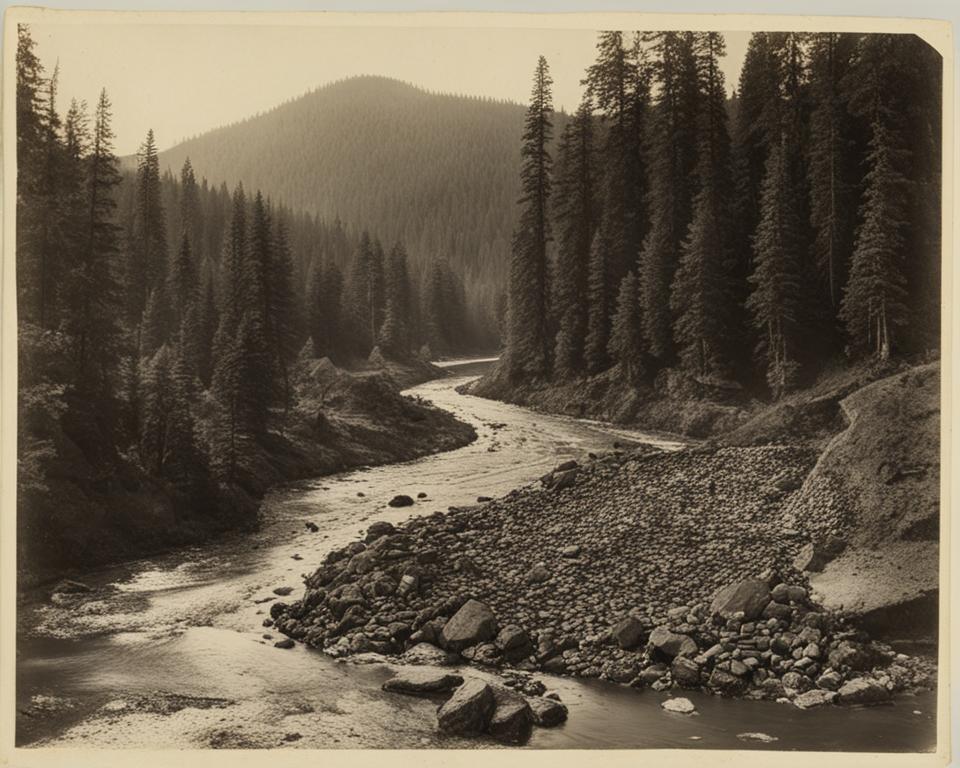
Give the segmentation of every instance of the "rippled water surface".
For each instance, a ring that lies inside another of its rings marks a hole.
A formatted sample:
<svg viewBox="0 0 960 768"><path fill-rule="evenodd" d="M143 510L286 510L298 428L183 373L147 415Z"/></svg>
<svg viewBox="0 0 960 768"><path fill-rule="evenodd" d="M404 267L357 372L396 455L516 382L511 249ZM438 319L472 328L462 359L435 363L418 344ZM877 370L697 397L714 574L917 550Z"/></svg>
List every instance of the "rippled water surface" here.
<svg viewBox="0 0 960 768"><path fill-rule="evenodd" d="M454 389L480 373L491 361L459 361L448 366L452 375L409 390L475 424L480 438L464 448L410 462L345 473L278 489L265 500L261 530L84 575L93 592L54 605L38 593L20 606L17 677L17 744L38 746L167 747L373 747L492 746L440 737L435 733L435 702L383 693L379 685L392 673L386 665L339 662L299 645L291 651L273 648L274 632L261 626L276 587L289 586L299 595L302 575L313 569L329 549L351 541L374 519L394 521L476 501L478 495L496 496L535 480L562 460L612 448L614 441L646 442L668 451L681 445L676 441L576 419L536 414L518 407L458 394ZM834 707L806 712L766 702L726 701L697 693L686 694L698 707L694 717L668 713L659 708L667 694L641 692L607 683L543 677L570 708L569 722L557 729L537 729L529 746L542 748L665 747L923 751L935 747L935 697L931 692L870 709ZM397 493L416 494L428 494L412 508L390 509L385 503ZM778 739L771 742L743 742L737 734L760 731ZM308 532L306 521L317 523L319 533Z"/></svg>

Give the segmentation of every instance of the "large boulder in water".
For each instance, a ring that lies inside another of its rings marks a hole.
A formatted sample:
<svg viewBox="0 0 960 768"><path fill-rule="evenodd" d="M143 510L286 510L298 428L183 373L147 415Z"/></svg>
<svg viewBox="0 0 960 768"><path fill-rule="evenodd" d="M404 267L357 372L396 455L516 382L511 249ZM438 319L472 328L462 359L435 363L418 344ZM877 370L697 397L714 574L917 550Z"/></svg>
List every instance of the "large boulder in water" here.
<svg viewBox="0 0 960 768"><path fill-rule="evenodd" d="M771 600L770 586L765 582L757 579L748 579L725 586L716 592L710 607L711 613L720 615L724 619L731 618L734 614L741 613L747 621L759 618Z"/></svg>
<svg viewBox="0 0 960 768"><path fill-rule="evenodd" d="M393 678L385 682L382 687L384 691L416 695L429 695L448 692L462 685L465 680L459 675L422 669L408 670L398 674Z"/></svg>
<svg viewBox="0 0 960 768"><path fill-rule="evenodd" d="M568 714L567 706L556 700L541 697L534 697L527 700L533 715L534 722L537 726L544 727L553 727L558 725L567 720Z"/></svg>
<svg viewBox="0 0 960 768"><path fill-rule="evenodd" d="M867 678L858 678L847 682L840 689L838 693L839 701L845 704L872 704L886 701L891 697L888 689L875 680Z"/></svg>
<svg viewBox="0 0 960 768"><path fill-rule="evenodd" d="M523 696L500 686L495 686L493 690L495 703L495 707L488 726L488 733L500 742L510 744L523 744L529 739L534 722L532 709Z"/></svg>
<svg viewBox="0 0 960 768"><path fill-rule="evenodd" d="M479 679L470 679L456 690L451 698L440 707L437 714L439 728L446 732L456 734L478 734L486 730L496 706L495 698L491 686Z"/></svg>
<svg viewBox="0 0 960 768"><path fill-rule="evenodd" d="M487 605L470 598L445 625L441 633L441 644L449 650L460 651L471 646L492 640L497 636L498 628L498 621Z"/></svg>

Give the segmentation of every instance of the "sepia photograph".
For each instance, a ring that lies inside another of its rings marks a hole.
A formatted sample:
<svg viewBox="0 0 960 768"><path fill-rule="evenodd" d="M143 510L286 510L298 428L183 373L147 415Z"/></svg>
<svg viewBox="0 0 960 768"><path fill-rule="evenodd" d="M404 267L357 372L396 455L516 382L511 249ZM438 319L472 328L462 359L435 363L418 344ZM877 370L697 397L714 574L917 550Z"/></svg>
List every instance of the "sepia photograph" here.
<svg viewBox="0 0 960 768"><path fill-rule="evenodd" d="M4 32L4 216L3 761L18 767L50 753L64 766L127 750L160 750L159 766L177 761L176 750L381 750L419 750L400 762L461 751L633 750L632 762L666 749L709 764L732 752L882 753L949 760L948 496L949 369L953 43L949 23L886 19L614 15L189 13L74 12L8 8Z"/></svg>

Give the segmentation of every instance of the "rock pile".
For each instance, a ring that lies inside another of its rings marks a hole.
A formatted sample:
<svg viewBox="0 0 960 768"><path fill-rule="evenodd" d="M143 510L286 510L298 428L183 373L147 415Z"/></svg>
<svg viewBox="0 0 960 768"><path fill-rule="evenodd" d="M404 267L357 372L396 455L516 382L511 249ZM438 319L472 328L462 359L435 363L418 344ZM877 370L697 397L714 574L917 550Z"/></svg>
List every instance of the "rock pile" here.
<svg viewBox="0 0 960 768"><path fill-rule="evenodd" d="M384 683L383 690L419 696L449 695L448 699L440 706L437 713L438 727L443 732L460 735L475 735L486 734L503 743L522 744L528 740L534 726L553 727L565 721L568 715L567 708L557 700L533 694L529 699L520 692L506 685L492 684L478 678L465 679L457 675L433 672L401 673Z"/></svg>
<svg viewBox="0 0 960 768"><path fill-rule="evenodd" d="M544 478L544 490L524 489L483 505L415 518L398 527L381 521L370 526L364 539L332 552L308 579L302 600L271 605L271 620L282 633L336 656L372 652L439 665L461 658L482 666L601 678L636 686L703 688L720 694L792 699L802 707L837 701L866 701L918 682L915 667L850 627L842 615L818 610L793 562L810 539L784 525L784 509L799 483L793 479L810 468L815 456L807 449L787 447L726 447L650 455L614 454L584 466L562 466ZM864 678L870 681L870 692L843 687Z"/></svg>

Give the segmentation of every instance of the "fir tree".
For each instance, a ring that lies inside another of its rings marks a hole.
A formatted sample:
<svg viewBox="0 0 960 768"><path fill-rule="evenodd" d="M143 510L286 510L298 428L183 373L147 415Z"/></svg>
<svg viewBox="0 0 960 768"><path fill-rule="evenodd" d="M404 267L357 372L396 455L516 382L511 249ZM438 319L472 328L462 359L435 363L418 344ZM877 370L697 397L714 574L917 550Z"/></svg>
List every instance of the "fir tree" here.
<svg viewBox="0 0 960 768"><path fill-rule="evenodd" d="M810 65L812 94L814 106L810 119L810 200L811 222L815 232L814 247L816 264L825 287L830 307L837 310L849 267L848 260L852 248L855 217L856 181L854 176L853 129L841 85L850 69L857 36L837 33L819 33L813 36Z"/></svg>
<svg viewBox="0 0 960 768"><path fill-rule="evenodd" d="M623 374L627 381L637 383L643 375L643 338L638 305L638 285L634 272L629 272L621 283L618 295L616 312L613 319L609 343L609 352L612 358L620 364Z"/></svg>
<svg viewBox="0 0 960 768"><path fill-rule="evenodd" d="M148 295L156 286L165 281L168 256L167 247L165 214L161 200L159 162L153 131L149 129L147 136L138 153L138 162L136 192L136 206L127 267L127 292L131 324L135 326L139 321L145 309ZM169 332L168 322L164 324L164 333ZM165 313L168 307L161 308Z"/></svg>
<svg viewBox="0 0 960 768"><path fill-rule="evenodd" d="M168 290L171 300L176 328L181 328L188 306L196 299L197 281L197 276L195 272L195 264L189 236L186 230L182 234L180 245L169 273Z"/></svg>
<svg viewBox="0 0 960 768"><path fill-rule="evenodd" d="M584 341L587 331L588 298L587 291L591 245L596 227L597 214L594 173L593 119L589 102L584 101L565 129L560 142L556 183L555 208L556 229L559 233L553 296L553 304L558 320L554 369L559 378L568 378L581 372L584 367Z"/></svg>
<svg viewBox="0 0 960 768"><path fill-rule="evenodd" d="M682 247L681 260L674 277L670 301L675 316L674 336L682 362L687 369L702 376L721 374L728 364L727 349L731 333L730 309L733 299L730 288L730 277L733 241L730 178L730 149L727 128L726 95L718 60L726 50L720 33L698 33L696 46L702 103L700 114L697 176L700 188L695 199L693 219Z"/></svg>
<svg viewBox="0 0 960 768"><path fill-rule="evenodd" d="M906 207L908 183L901 170L907 153L902 148L902 139L887 126L888 117L878 106L868 158L869 168L849 280L845 289L841 313L851 339L856 346L870 350L879 359L888 359L895 342L894 329L907 325L908 317L906 280L903 269L904 231L907 224Z"/></svg>
<svg viewBox="0 0 960 768"><path fill-rule="evenodd" d="M801 282L798 207L790 184L785 134L780 145L774 147L768 157L761 204L761 219L754 241L754 270L750 278L752 289L748 302L754 324L760 335L760 350L765 354L767 383L776 398L796 384L799 368L796 349L799 323Z"/></svg>
<svg viewBox="0 0 960 768"><path fill-rule="evenodd" d="M551 80L546 59L540 56L535 73L530 105L526 115L521 154L523 160L521 174L520 220L513 238L509 287L509 317L507 351L507 364L512 377L547 375L550 364L550 341L548 335L548 281L547 244L550 239L548 205L551 189L551 158L548 148L552 133L552 111Z"/></svg>
<svg viewBox="0 0 960 768"><path fill-rule="evenodd" d="M584 346L584 355L587 372L595 374L605 369L609 362L607 354L613 305L609 303L607 289L609 272L607 266L612 246L607 235L607 221L604 216L592 241L588 269L588 301L587 334Z"/></svg>
<svg viewBox="0 0 960 768"><path fill-rule="evenodd" d="M693 175L697 152L695 131L699 87L694 32L661 32L648 35L654 55L654 78L659 87L652 127L650 182L648 197L651 224L642 249L640 267L644 336L651 354L663 361L669 361L673 353L670 306L663 298L668 295L680 257L681 245L692 217Z"/></svg>

